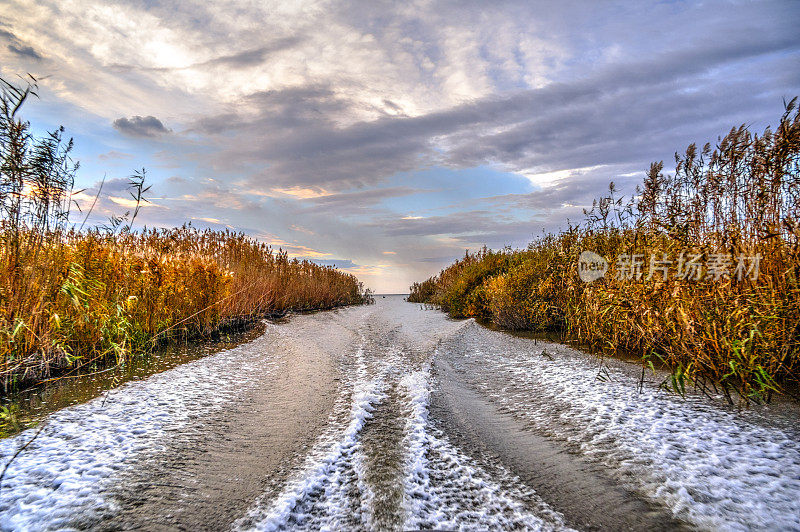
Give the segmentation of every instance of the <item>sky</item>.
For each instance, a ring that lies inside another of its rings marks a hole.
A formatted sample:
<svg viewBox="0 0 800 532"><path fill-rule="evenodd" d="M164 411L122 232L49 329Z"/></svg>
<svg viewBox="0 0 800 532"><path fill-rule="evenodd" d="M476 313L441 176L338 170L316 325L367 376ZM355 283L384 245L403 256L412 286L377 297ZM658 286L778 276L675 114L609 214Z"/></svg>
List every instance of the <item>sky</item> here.
<svg viewBox="0 0 800 532"><path fill-rule="evenodd" d="M667 171L674 168L674 153L693 143L713 142L732 127L747 123L755 132L778 122L785 101L800 94L800 2L676 1L340 2L206 1L0 0L0 77L16 83L28 72L39 78L39 98L28 103L22 113L39 135L62 124L75 140L74 158L80 162L75 200L86 209L105 180L92 222L130 208L126 177L144 166L152 190L136 222L162 228L183 225L238 230L297 256L348 270L378 293L404 293L412 282L430 277L469 249L522 247L541 234L583 220L583 211L614 182L625 192L632 194L652 161L664 160Z"/></svg>

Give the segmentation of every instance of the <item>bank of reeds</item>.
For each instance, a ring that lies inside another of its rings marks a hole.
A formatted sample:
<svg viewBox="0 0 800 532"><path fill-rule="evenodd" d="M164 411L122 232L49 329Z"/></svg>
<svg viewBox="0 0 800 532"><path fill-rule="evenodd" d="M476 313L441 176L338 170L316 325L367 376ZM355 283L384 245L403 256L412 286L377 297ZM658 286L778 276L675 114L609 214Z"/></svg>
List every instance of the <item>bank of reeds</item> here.
<svg viewBox="0 0 800 532"><path fill-rule="evenodd" d="M561 332L564 338L606 354L637 354L646 366L666 364L673 371L668 386L682 392L690 382L704 390L715 389L734 400L768 400L774 392L796 393L800 358L800 119L794 99L788 104L777 128L755 136L743 126L734 128L713 147L690 145L683 154L676 154L675 173L664 174L663 163L654 163L633 198L621 198L612 184L607 196L596 201L581 225L533 241L526 250L482 251L468 255L426 281L412 285L409 300L436 304L453 316L482 318L509 329ZM609 260L609 271L602 278L586 284L578 276L579 255L586 250L594 252Z"/></svg>
<svg viewBox="0 0 800 532"><path fill-rule="evenodd" d="M30 383L82 367L124 363L129 357L146 352L161 341L178 336L207 334L223 327L294 310L324 309L366 302L371 298L353 275L309 262L290 259L286 253L235 232L198 230L189 226L173 229L138 229L133 225L147 190L143 171L131 177L131 195L137 207L124 215L112 218L103 228L87 228L69 223L74 180L78 166L71 161L72 140L65 140L63 127L40 139L18 115L23 103L34 94L35 80L22 87L1 80L2 94L0 105L0 382L5 393L21 382Z"/></svg>

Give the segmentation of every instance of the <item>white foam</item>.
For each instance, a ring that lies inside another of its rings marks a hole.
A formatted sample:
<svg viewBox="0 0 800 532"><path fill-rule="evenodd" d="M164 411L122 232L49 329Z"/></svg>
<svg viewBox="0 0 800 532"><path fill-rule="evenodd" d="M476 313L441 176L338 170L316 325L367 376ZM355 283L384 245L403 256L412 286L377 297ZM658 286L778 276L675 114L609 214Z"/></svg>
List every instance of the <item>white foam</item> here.
<svg viewBox="0 0 800 532"><path fill-rule="evenodd" d="M197 360L137 382L130 382L111 391L107 398L99 397L86 403L58 411L47 418L43 431L9 466L0 491L0 528L4 530L51 530L73 527L84 528L116 510L115 502L105 494L113 480L137 460L165 449L171 434L184 428L193 418L203 416L234 400L254 382L256 375L263 375L269 363L263 352L264 336L250 343ZM38 429L30 429L14 437L0 441L0 464L4 465L20 446L29 441Z"/></svg>
<svg viewBox="0 0 800 532"><path fill-rule="evenodd" d="M702 528L728 530L766 529L800 530L800 444L798 432L769 422L754 412L737 412L715 406L702 396L683 400L649 385L639 394L635 376L611 367L604 382L597 381L598 369L596 361L583 355L568 355L553 353L554 361L541 356L542 347L534 347L531 341L518 339L476 327L466 341L462 338L450 346L462 361L466 361L474 383L488 395L540 431L572 443L584 454L605 464L631 487L670 508L675 516Z"/></svg>
<svg viewBox="0 0 800 532"><path fill-rule="evenodd" d="M234 528L267 531L291 528L326 530L342 529L351 521L367 521L370 516L360 515L354 515L348 511L353 507L347 484L356 482L362 490L366 489L363 477L363 463L358 436L366 421L371 418L376 404L385 397L383 375L369 379L362 346L356 352L356 368L354 376L346 386L335 406L335 410L346 408L346 401L350 401L349 414L343 427L334 416L328 430L320 437L300 468L287 483L276 498L258 500L243 518L234 523ZM364 339L362 334L361 341L363 346Z"/></svg>
<svg viewBox="0 0 800 532"><path fill-rule="evenodd" d="M443 435L428 425L428 411L430 362L415 372L414 363L390 345L387 353L372 353L372 361L364 356L364 336L356 355L356 370L345 386L338 407L345 407L349 398L349 412L343 427L338 419L332 419L330 428L319 439L314 449L277 495L265 494L234 527L240 530L330 530L375 529L372 512L375 495L367 482L361 436L364 425L378 405L387 400L400 400L405 421L402 445L406 457L403 475L403 529L430 527L453 529L504 529L518 527L539 530L564 529L562 518L550 509L517 479L503 471L498 480L452 446ZM395 385L399 393L390 397L387 390Z"/></svg>
<svg viewBox="0 0 800 532"><path fill-rule="evenodd" d="M430 369L409 374L400 379L400 384L407 394L410 414L407 418L405 445L407 451L404 504L406 529L510 530L515 529L540 530L568 530L561 515L553 510L528 487L497 463L493 466L491 474L449 442L445 435L428 424L428 407L430 392Z"/></svg>

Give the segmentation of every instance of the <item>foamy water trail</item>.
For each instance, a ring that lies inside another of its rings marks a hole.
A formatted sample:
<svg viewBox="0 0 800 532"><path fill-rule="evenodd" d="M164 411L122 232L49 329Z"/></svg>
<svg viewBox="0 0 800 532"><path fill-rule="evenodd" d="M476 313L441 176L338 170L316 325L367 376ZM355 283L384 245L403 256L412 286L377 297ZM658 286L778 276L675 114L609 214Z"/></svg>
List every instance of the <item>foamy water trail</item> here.
<svg viewBox="0 0 800 532"><path fill-rule="evenodd" d="M490 473L451 444L443 434L428 424L428 404L430 392L430 361L417 370L395 350L382 359L378 373L370 377L361 347L357 355L357 372L351 383L353 393L341 395L352 398L346 427L342 432L333 419L331 430L321 438L300 469L277 495L263 498L234 527L240 530L330 530L387 528L377 525L373 504L379 494L365 479L365 453L362 431L383 401L398 400L405 419L404 424L402 476L395 480L402 488L402 520L389 528L404 529L428 528L470 530L503 529L552 530L566 529L562 517L499 465ZM387 391L393 384L400 393L391 396Z"/></svg>
<svg viewBox="0 0 800 532"><path fill-rule="evenodd" d="M345 418L331 416L329 429L319 439L299 470L289 481L277 497L258 501L245 517L234 523L234 529L267 531L299 528L319 530L333 530L368 524L369 516L356 497L349 492L354 484L363 490L363 481L358 480L362 469L358 436L364 424L370 418L375 405L383 396L383 376L369 377L363 351L364 338L362 333L361 343L356 352L354 374L337 401L336 413L345 410L349 401L349 412Z"/></svg>
<svg viewBox="0 0 800 532"><path fill-rule="evenodd" d="M556 530L574 526L645 529L686 525L703 530L800 529L800 433L795 420L774 415L762 407L739 412L699 396L680 399L649 382L639 391L636 367L613 362L600 382L597 359L556 344L544 344L486 329L471 321L456 321L388 297L373 307L296 317L252 342L112 390L104 407L102 398L52 414L42 434L11 464L0 492L0 530L45 530L100 527L186 529L230 526L240 530L392 530L433 528L459 530ZM0 443L0 456L8 457L33 434L31 430ZM613 504L616 511L595 520L592 515Z"/></svg>
<svg viewBox="0 0 800 532"><path fill-rule="evenodd" d="M405 529L512 530L568 530L561 515L554 511L529 488L498 464L494 465L491 474L449 442L446 436L428 424L428 408L430 392L430 370L409 373L400 381L408 397L410 412L407 422L406 446L408 450L405 484Z"/></svg>
<svg viewBox="0 0 800 532"><path fill-rule="evenodd" d="M63 409L49 417L43 430L9 466L0 491L0 530L50 530L88 527L115 511L117 506L113 499L107 497L106 491L121 474L144 456L157 454L166 448L172 435L187 426L192 420L218 410L236 399L256 381L255 375L269 371L270 361L262 348L266 334L252 342L184 365L142 381L128 383L110 392L107 397L99 397L84 404ZM0 463L5 464L20 446L30 441L38 429L30 429L12 438L0 440ZM279 334L273 326L268 326L268 332Z"/></svg>
<svg viewBox="0 0 800 532"><path fill-rule="evenodd" d="M530 341L490 331L474 324L465 336L448 346L484 394L525 420L534 429L571 443L583 454L605 465L635 490L670 508L675 516L703 529L740 530L763 529L800 530L800 431L771 422L767 424L757 411L738 412L711 404L702 396L681 399L648 384L640 392L634 375L617 367L609 368L605 381L599 383L597 362L553 344L533 348ZM491 373L484 368L487 356L492 360ZM549 349L549 358L541 355L542 349Z"/></svg>

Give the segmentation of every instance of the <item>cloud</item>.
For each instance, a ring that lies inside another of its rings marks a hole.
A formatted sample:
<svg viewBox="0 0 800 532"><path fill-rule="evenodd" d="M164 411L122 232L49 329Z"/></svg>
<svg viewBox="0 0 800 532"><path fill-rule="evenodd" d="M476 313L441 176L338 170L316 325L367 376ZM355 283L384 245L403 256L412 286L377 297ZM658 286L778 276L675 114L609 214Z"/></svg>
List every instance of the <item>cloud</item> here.
<svg viewBox="0 0 800 532"><path fill-rule="evenodd" d="M320 257L326 257L331 255L331 253L323 252L303 244L296 242L288 242L272 235L255 235L260 239L265 241L274 248L285 251L292 257L300 259L313 259L317 260Z"/></svg>
<svg viewBox="0 0 800 532"><path fill-rule="evenodd" d="M109 200L116 204L129 209L133 209L137 207L137 206L142 208L151 207L160 208L163 207L155 203L149 201L145 201L137 202L136 200L129 198L114 196L108 196Z"/></svg>
<svg viewBox="0 0 800 532"><path fill-rule="evenodd" d="M424 257L416 258L417 262L424 263L435 263L444 265L452 262L459 257L452 255L440 255L442 256L430 257Z"/></svg>
<svg viewBox="0 0 800 532"><path fill-rule="evenodd" d="M99 155L98 154L98 159L103 160L114 160L129 159L134 158L132 154L120 152L115 150L111 150L107 152Z"/></svg>
<svg viewBox="0 0 800 532"><path fill-rule="evenodd" d="M268 56L275 53L295 47L303 41L305 37L298 35L294 35L273 41L267 45L214 58L200 63L188 68L212 66L226 66L234 68L244 68L262 64Z"/></svg>
<svg viewBox="0 0 800 532"><path fill-rule="evenodd" d="M547 185L525 194L508 194L488 197L481 200L483 207L493 209L515 209L537 213L541 215L566 208L579 209L591 207L592 201L607 192L609 183L613 181L618 188L629 193L641 182L643 171L633 172L627 171L637 165L619 165L615 166L600 166L587 169L578 169L559 173L559 178L547 181Z"/></svg>
<svg viewBox="0 0 800 532"><path fill-rule="evenodd" d="M795 27L800 9L796 3L777 1L752 3L718 0L697 3L653 1L620 6L581 0L547 3L509 0L488 11L480 2L395 3L345 2L238 3L234 1L128 2L109 7L101 0L81 0L67 8L55 0L39 0L36 10L10 0L18 9L9 9L0 31L13 48L0 47L0 68L5 76L57 63L57 73L41 81L50 116L84 133L103 161L123 152L170 174L153 186L164 209L146 209L140 216L150 224L179 224L186 219L215 219L288 248L297 256L347 257L359 273L396 291L463 254L464 247L522 245L545 228L554 229L581 218L581 212L613 180L630 192L651 161L665 159L691 142L713 141L732 126L747 122L757 131L780 116L782 100L800 93L800 42ZM120 133L107 142L101 129L111 121ZM173 135L157 116L182 125L180 135ZM138 138L159 138L158 153ZM149 117L132 116L146 101ZM106 197L97 210L116 207ZM128 194L108 189L115 198Z"/></svg>
<svg viewBox="0 0 800 532"><path fill-rule="evenodd" d="M800 44L794 36L778 33L766 38L744 37L699 48L688 45L648 57L646 61L633 58L597 68L590 75L502 95L493 94L451 107L411 117L382 116L371 120L348 121L357 114L358 104L329 89L309 88L256 93L246 98L247 115L227 113L201 122L207 133L233 132L249 141L233 143L216 136L220 149L211 164L232 171L259 164L264 170L250 177L254 186L290 186L331 190L360 186L374 186L394 174L433 164L443 164L457 169L497 163L510 172L548 172L583 167L620 164L668 156L672 147L693 139L689 135L708 137L731 125L730 121L765 115L784 95L765 78L740 79L735 85L708 76L709 72L728 68L731 64L779 57L800 52Z"/></svg>
<svg viewBox="0 0 800 532"><path fill-rule="evenodd" d="M7 49L13 54L22 59L28 59L38 63L45 58L31 46L24 43L15 35L8 31L0 29L0 38L8 40Z"/></svg>
<svg viewBox="0 0 800 532"><path fill-rule="evenodd" d="M306 213L319 212L345 216L373 212L380 203L386 199L403 197L418 194L421 190L408 187L386 187L373 189L338 193L329 193L322 195L305 197L300 211Z"/></svg>
<svg viewBox="0 0 800 532"><path fill-rule="evenodd" d="M114 128L126 135L134 137L155 138L171 133L172 131L164 126L161 120L153 116L148 116L144 117L136 115L129 118L122 117L113 121Z"/></svg>
<svg viewBox="0 0 800 532"><path fill-rule="evenodd" d="M299 226L295 224L291 224L288 228L292 230L310 235L315 235L314 231L311 230L301 226Z"/></svg>
<svg viewBox="0 0 800 532"><path fill-rule="evenodd" d="M517 221L493 211L484 211L464 211L446 215L434 216L421 218L417 217L407 217L388 223L381 221L376 224L376 230L379 226L387 235L399 236L464 235L486 234L496 231L498 227L504 227L517 223Z"/></svg>
<svg viewBox="0 0 800 532"><path fill-rule="evenodd" d="M16 46L13 44L9 44L7 47L9 50L17 55L27 58L33 59L37 61L42 60L43 56L38 53L33 47L24 45L20 46Z"/></svg>
<svg viewBox="0 0 800 532"><path fill-rule="evenodd" d="M119 63L115 63L109 66L113 71L124 72L136 71L143 72L162 72L167 73L171 72L188 71L199 69L220 68L244 69L262 64L271 55L291 48L305 40L300 34L278 39L263 46L235 52L190 64L178 66L147 66Z"/></svg>
<svg viewBox="0 0 800 532"><path fill-rule="evenodd" d="M317 198L331 194L323 189L315 189L299 187L288 187L284 188L276 187L271 191L280 195L289 196L300 199L306 199Z"/></svg>

